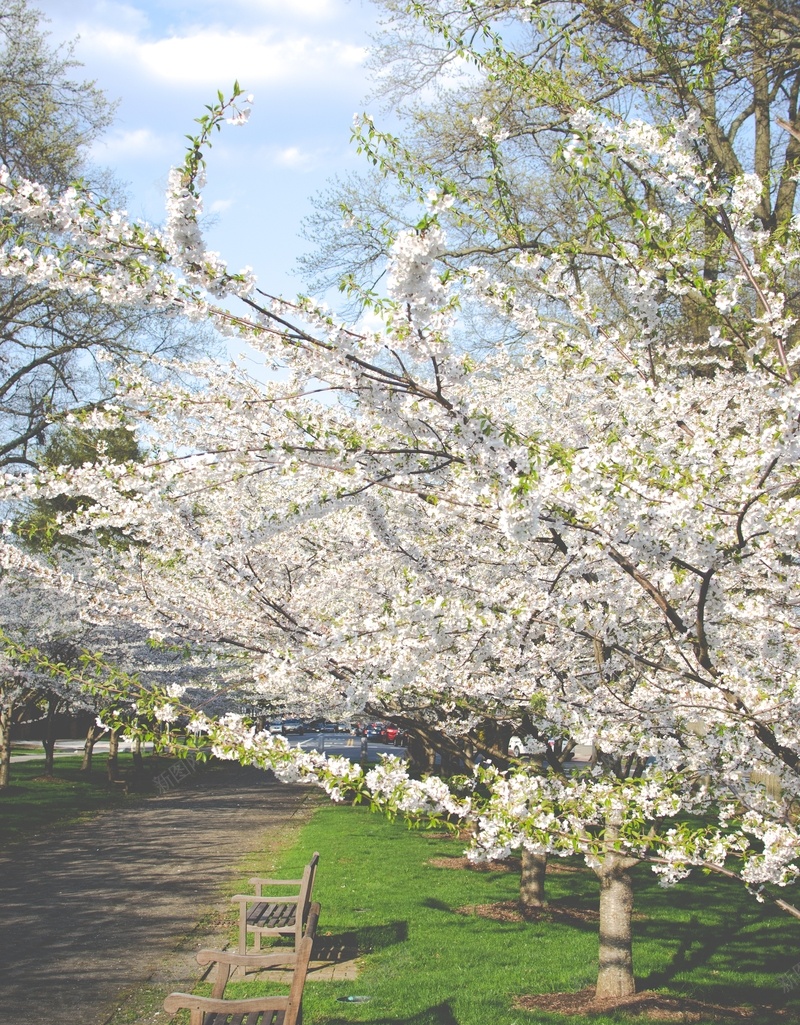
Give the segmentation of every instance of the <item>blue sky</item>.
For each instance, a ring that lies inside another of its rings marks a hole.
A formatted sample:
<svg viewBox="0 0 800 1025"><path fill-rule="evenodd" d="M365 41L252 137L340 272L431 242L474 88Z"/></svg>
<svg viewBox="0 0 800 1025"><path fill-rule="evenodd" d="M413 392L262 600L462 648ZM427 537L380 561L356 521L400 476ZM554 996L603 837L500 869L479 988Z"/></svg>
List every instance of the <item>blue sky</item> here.
<svg viewBox="0 0 800 1025"><path fill-rule="evenodd" d="M293 271L296 258L309 246L298 236L301 217L310 210L309 199L333 174L359 168L360 162L348 140L353 113L363 110L370 84L364 66L369 33L377 24L376 11L364 0L133 0L33 0L48 19L52 42L78 38L75 53L84 66L84 76L95 79L110 98L120 100L115 123L91 155L96 163L111 168L126 187L130 215L158 223L163 217L163 191L169 166L182 162L185 135L194 129L193 119L236 79L256 98L248 126L227 128L216 140L209 159L206 210L216 216L208 235L210 246L222 253L232 267L253 266L263 288L292 296L303 284Z"/></svg>

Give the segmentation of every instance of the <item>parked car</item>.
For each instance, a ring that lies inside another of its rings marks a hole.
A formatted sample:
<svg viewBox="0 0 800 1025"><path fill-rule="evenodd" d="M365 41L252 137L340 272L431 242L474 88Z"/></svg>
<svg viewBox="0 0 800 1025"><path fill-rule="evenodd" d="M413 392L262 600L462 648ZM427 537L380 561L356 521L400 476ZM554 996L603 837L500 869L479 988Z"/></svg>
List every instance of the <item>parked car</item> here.
<svg viewBox="0 0 800 1025"><path fill-rule="evenodd" d="M546 748L545 743L538 739L530 736L524 738L515 735L510 738L508 748L508 752L511 757L519 758L524 757L535 757L539 758L544 756Z"/></svg>
<svg viewBox="0 0 800 1025"><path fill-rule="evenodd" d="M293 735L305 733L305 727L302 721L298 718L287 718L282 721L282 731L284 735Z"/></svg>

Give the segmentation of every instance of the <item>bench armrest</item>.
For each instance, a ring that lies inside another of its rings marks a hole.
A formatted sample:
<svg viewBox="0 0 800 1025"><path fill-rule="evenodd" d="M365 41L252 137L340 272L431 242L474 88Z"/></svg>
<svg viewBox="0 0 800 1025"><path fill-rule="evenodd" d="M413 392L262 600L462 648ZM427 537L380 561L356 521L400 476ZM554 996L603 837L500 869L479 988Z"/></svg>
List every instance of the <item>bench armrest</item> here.
<svg viewBox="0 0 800 1025"><path fill-rule="evenodd" d="M285 1010L288 1005L288 997L266 997L231 1000L202 997L178 992L170 994L164 1001L164 1009L170 1013L174 1013L181 1009L200 1010L205 1012L228 1013L237 1013L241 1014L266 1010Z"/></svg>
<svg viewBox="0 0 800 1025"><path fill-rule="evenodd" d="M290 879L286 880L278 879L272 879L253 877L247 881L252 885L301 885L303 880L301 879Z"/></svg>
<svg viewBox="0 0 800 1025"><path fill-rule="evenodd" d="M285 896L281 895L273 897L271 900L266 900L263 895L243 894L237 894L231 897L231 902L239 902L240 904L253 903L295 904L299 903L300 897L296 895L292 896Z"/></svg>
<svg viewBox="0 0 800 1025"><path fill-rule="evenodd" d="M207 949L201 949L196 956L198 963L202 966L214 963L220 963L251 968L264 968L291 965L296 962L296 952L289 950L274 952L240 954L234 951L223 951Z"/></svg>

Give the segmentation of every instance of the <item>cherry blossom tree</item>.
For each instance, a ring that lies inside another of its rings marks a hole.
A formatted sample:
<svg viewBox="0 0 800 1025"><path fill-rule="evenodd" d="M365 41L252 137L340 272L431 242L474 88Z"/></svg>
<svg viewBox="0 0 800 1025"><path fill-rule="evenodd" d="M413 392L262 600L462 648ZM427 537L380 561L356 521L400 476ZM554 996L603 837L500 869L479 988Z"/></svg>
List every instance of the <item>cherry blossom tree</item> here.
<svg viewBox="0 0 800 1025"><path fill-rule="evenodd" d="M9 786L11 781L11 730L13 725L25 720L44 721L48 726L43 742L45 753L45 775L52 775L55 736L52 729L55 713L62 711L85 711L91 708L90 698L79 687L73 686L60 675L48 673L29 661L16 659L4 653L0 665L0 789ZM87 636L87 628L80 623L76 608L50 590L35 591L28 586L6 580L0 598L0 629L4 636L14 635L20 644L36 643L56 663L66 663L76 654Z"/></svg>
<svg viewBox="0 0 800 1025"><path fill-rule="evenodd" d="M460 818L472 824L474 856L497 858L520 846L535 854L582 854L599 875L601 894L599 995L625 995L634 987L631 947L632 865L646 859L668 884L698 865L733 872L755 891L794 880L800 839L789 811L800 762L798 733L798 387L785 285L800 261L797 220L770 234L757 223L762 185L750 175L719 179L701 162L703 127L691 117L668 131L587 110L575 110L563 159L600 180L622 162L670 193L682 219L641 207L608 249L626 299L605 309L595 289L584 290L560 255L520 256L515 269L524 289L475 267L444 273L447 236L438 219L459 197L434 191L417 229L397 235L384 299L374 302L369 326L341 323L324 307L273 299L204 247L198 224L206 144L225 120L244 121L248 108L238 89L205 115L185 165L170 176L166 230L134 224L78 188L54 198L41 185L2 176L0 202L15 224L35 223L41 244L31 251L20 234L3 249L1 273L119 303L170 311L214 326L264 354L264 371L253 377L240 361L194 363L167 379L129 371L115 400L85 419L91 429L135 425L154 456L144 461L52 468L33 480L7 479L8 500L76 494L90 499L59 526L88 540L46 564L7 538L0 554L5 575L76 593L86 616L97 621L132 620L153 632L236 652L249 692L310 715L390 714L465 737L484 723L535 722L544 736L594 744L598 762L579 776L486 764L460 779L417 778L395 757L366 773L348 762L294 749L235 715L213 716L176 692L136 690L135 701L165 722L190 714L188 731L222 755L273 767L281 778L316 780L336 799L359 795L408 816ZM703 372L650 346L670 299L688 292L720 313L701 355ZM460 309L468 301L514 327L519 342L474 355L457 340ZM702 274L702 236L711 219L731 272L710 282ZM91 531L123 532L130 545L91 548ZM753 767L776 777L782 796L771 796L754 780Z"/></svg>

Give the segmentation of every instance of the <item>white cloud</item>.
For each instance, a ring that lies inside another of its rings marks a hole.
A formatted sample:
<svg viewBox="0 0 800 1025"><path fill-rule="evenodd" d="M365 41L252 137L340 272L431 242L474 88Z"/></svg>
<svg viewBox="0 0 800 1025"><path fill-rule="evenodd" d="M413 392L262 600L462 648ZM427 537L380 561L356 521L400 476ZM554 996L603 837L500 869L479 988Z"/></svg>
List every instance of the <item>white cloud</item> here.
<svg viewBox="0 0 800 1025"><path fill-rule="evenodd" d="M291 0L291 17L317 21L323 19L332 19L341 13L341 3L334 0ZM259 13L268 14L273 17L287 15L287 0L244 0L243 5L251 16Z"/></svg>
<svg viewBox="0 0 800 1025"><path fill-rule="evenodd" d="M215 199L209 206L207 211L211 214L217 214L222 213L230 209L233 204L233 199Z"/></svg>
<svg viewBox="0 0 800 1025"><path fill-rule="evenodd" d="M278 166L305 171L318 166L320 160L321 154L302 150L296 146L289 146L277 152L273 158L273 163Z"/></svg>
<svg viewBox="0 0 800 1025"><path fill-rule="evenodd" d="M160 136L148 128L141 128L132 130L113 130L93 145L91 155L95 161L117 161L125 159L150 158L154 156L168 156L175 152L175 139Z"/></svg>
<svg viewBox="0 0 800 1025"><path fill-rule="evenodd" d="M140 31L146 29L148 22L146 13L132 4L116 2L112 0L101 0L94 4L91 14L92 21L96 23L108 20L118 28L123 28L128 31Z"/></svg>
<svg viewBox="0 0 800 1025"><path fill-rule="evenodd" d="M347 42L322 36L315 38L306 34L279 34L270 29L260 29L251 33L202 29L186 35L174 35L151 42L114 30L89 28L81 32L82 51L92 51L98 56L136 65L147 78L175 85L218 87L220 83L232 83L236 78L249 89L259 86L316 81L339 81L342 74L360 69L366 56L365 48Z"/></svg>

